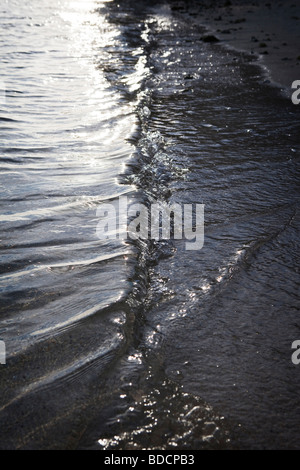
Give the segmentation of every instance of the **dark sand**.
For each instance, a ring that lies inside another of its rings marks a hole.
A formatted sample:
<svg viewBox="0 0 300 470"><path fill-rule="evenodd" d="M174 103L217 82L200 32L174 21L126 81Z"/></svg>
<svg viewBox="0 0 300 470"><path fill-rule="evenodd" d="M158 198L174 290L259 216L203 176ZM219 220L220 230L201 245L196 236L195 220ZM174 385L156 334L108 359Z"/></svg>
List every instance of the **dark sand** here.
<svg viewBox="0 0 300 470"><path fill-rule="evenodd" d="M243 50L254 54L265 69L268 79L282 87L285 93L292 95L291 85L294 80L300 80L300 4L299 0L263 2L259 1L231 0L204 1L200 3L202 11L203 23L218 39L226 44L239 50Z"/></svg>

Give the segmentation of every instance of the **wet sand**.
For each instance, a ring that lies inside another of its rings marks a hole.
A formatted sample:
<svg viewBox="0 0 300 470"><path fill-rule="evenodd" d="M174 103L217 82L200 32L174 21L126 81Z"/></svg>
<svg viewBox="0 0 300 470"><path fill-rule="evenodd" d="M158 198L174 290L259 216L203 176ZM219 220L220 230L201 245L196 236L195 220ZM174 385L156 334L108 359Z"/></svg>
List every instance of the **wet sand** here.
<svg viewBox="0 0 300 470"><path fill-rule="evenodd" d="M216 38L234 48L247 51L257 56L258 60L265 69L269 79L284 88L285 93L291 93L291 85L294 80L300 79L300 4L299 0L263 2L259 1L232 0L212 1L201 2L203 23ZM178 4L175 8L181 8ZM200 7L199 3L196 8Z"/></svg>

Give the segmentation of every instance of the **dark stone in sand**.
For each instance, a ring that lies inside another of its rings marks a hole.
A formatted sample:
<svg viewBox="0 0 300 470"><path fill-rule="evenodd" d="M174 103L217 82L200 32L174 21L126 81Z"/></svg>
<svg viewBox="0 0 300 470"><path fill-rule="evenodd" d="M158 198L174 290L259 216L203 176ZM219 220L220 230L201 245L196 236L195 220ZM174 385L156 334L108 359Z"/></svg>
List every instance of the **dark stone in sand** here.
<svg viewBox="0 0 300 470"><path fill-rule="evenodd" d="M246 20L245 18L240 18L242 19L237 19L233 21L232 22L232 23L237 24L247 21Z"/></svg>
<svg viewBox="0 0 300 470"><path fill-rule="evenodd" d="M185 9L185 8L181 6L177 6L175 5L170 8L174 11L184 11Z"/></svg>
<svg viewBox="0 0 300 470"><path fill-rule="evenodd" d="M201 38L203 42L207 42L212 43L219 42L219 40L216 36L212 35L205 35L207 36L202 36L202 38Z"/></svg>

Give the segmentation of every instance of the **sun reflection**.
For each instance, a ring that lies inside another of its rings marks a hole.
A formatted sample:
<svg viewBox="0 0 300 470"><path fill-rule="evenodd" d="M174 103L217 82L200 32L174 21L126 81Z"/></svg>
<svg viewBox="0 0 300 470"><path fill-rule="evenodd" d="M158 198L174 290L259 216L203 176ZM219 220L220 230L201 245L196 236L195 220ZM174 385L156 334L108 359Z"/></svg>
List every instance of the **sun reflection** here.
<svg viewBox="0 0 300 470"><path fill-rule="evenodd" d="M113 88L107 77L107 69L114 69L117 65L112 57L111 48L118 46L121 41L121 30L113 24L109 23L102 8L109 1L83 0L62 0L53 18L48 20L56 23L51 26L56 28L57 32L53 46L53 53L59 50L59 66L52 72L45 74L44 85L56 100L60 101L62 120L61 126L65 126L65 129L79 148L85 148L81 156L74 158L71 152L60 157L74 167L78 166L78 160L86 166L95 167L110 164L103 156L108 148L110 157L124 160L124 155L130 155L131 147L125 143L137 122L133 110L133 104L124 101L117 90ZM128 86L139 87L145 67L141 49L136 52L141 56L137 64L136 71L130 76ZM86 183L87 174L82 173L82 177L77 173L77 184ZM49 130L52 126L58 126L50 121L47 125ZM71 118L76 117L76 121Z"/></svg>

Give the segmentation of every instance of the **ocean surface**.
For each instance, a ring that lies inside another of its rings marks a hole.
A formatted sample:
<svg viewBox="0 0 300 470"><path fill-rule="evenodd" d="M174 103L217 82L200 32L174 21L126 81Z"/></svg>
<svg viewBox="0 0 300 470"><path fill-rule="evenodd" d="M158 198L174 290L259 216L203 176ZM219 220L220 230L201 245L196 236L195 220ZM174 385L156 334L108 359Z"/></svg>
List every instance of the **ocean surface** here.
<svg viewBox="0 0 300 470"><path fill-rule="evenodd" d="M0 6L0 151L1 213L0 338L6 345L6 364L0 364L0 449L244 449L300 449L300 367L292 364L292 342L300 339L299 267L300 263L299 110L279 87L273 86L253 55L227 48L223 42L213 42L201 25L202 11L195 1L185 6L178 2L52 0L2 0ZM152 203L205 204L204 246L199 250L187 250L185 239L130 239L98 236L99 212L105 203L117 207L121 198L150 207Z"/></svg>

